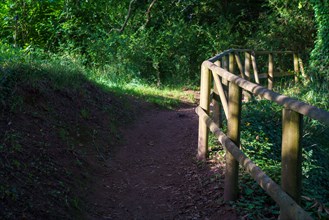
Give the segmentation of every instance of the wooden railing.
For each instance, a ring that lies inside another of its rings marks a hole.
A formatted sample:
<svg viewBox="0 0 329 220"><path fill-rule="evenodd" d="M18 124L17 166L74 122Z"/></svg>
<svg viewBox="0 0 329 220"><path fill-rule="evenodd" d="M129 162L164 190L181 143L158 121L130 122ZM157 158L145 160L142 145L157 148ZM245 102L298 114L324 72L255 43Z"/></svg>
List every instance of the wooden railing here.
<svg viewBox="0 0 329 220"><path fill-rule="evenodd" d="M238 168L239 164L246 169L246 170L254 179L274 200L279 206L281 211L280 219L313 219L300 207L301 175L301 149L302 127L303 115L317 120L329 126L329 112L323 110L292 98L282 95L271 90L273 86L274 79L277 75L273 72L273 54L292 54L293 60L294 75L302 69L302 63L297 54L292 51L283 52L279 51L274 52L264 51L238 50L230 49L207 60L202 63L201 70L200 105L195 109L199 117L198 159L205 160L208 153L208 134L210 129L215 135L226 150L226 161L224 189L224 199L227 201L236 200L238 196ZM238 146L240 145L240 132L242 97L242 91L271 101L283 106L282 117L282 146L281 163L282 169L281 173L282 177L281 187L268 176L252 161L248 158ZM260 74L257 69L255 54L268 55L269 59L269 66L267 75L268 81L268 89L251 81L250 66L250 60L253 67L254 80L259 83ZM227 121L227 135L221 131L220 108L223 108ZM211 99L214 99L214 120L209 116L210 104ZM245 53L245 64L243 67L238 53ZM235 65L238 66L240 76L235 75ZM214 86L212 94L210 94L211 90L212 80L214 81ZM286 75L281 73L279 76Z"/></svg>

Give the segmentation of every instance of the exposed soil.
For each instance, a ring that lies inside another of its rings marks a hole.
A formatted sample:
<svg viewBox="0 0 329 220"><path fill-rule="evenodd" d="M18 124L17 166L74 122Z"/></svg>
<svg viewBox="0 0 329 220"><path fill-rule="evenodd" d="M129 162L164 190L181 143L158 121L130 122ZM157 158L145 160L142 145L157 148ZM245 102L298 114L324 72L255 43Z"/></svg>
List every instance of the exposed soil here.
<svg viewBox="0 0 329 220"><path fill-rule="evenodd" d="M82 219L81 211L85 209L84 202L86 195L89 190L94 171L102 168L104 161L108 154L120 140L117 130L117 125L121 122L131 121L132 116L119 111L126 105L116 94L103 91L83 78L81 87L77 90L70 88L55 88L48 79L43 79L32 85L28 82L17 81L13 87L8 87L8 93L5 87L0 87L0 219ZM132 110L131 115L136 115Z"/></svg>
<svg viewBox="0 0 329 220"><path fill-rule="evenodd" d="M106 167L97 173L97 177L94 181L94 187L90 194L89 219L238 219L234 210L223 203L222 197L223 195L222 182L223 170L221 164L212 162L202 163L196 161L198 120L194 110L195 106L186 105L174 110L165 110L156 108L146 109L144 114L131 126L127 126L123 131L125 142L110 160L106 163Z"/></svg>
<svg viewBox="0 0 329 220"><path fill-rule="evenodd" d="M104 91L83 78L81 86L78 90L67 88L54 88L49 79L42 79L33 85L29 82L14 81L13 86L0 88L0 156L0 219L210 219L237 219L238 217L233 209L222 201L223 191L223 169L220 163L212 161L201 163L196 160L198 120L192 104L183 104L175 110L166 110L130 97L119 97L123 95ZM128 104L122 101L126 100L135 107L127 109ZM134 123L130 123L134 117Z"/></svg>

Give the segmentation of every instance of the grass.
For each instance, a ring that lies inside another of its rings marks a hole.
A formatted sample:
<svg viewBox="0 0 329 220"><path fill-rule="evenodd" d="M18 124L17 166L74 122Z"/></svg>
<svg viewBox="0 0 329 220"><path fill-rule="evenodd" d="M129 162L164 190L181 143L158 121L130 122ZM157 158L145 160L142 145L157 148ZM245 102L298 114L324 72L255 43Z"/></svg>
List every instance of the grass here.
<svg viewBox="0 0 329 220"><path fill-rule="evenodd" d="M82 65L78 58L68 55L29 54L0 44L0 155L0 189L0 218L10 219L39 217L44 218L48 217L65 219L69 216L79 219L86 208L80 191L85 193L91 173L91 164L104 162L110 156L109 149L118 145L122 139L119 130L120 126L129 124L136 115L138 105L129 102L137 98L144 101L152 103L162 108L174 108L180 105L182 99L186 101L194 101L192 95L186 95L179 88L150 86L140 81L113 80L113 76L109 70L88 68ZM39 193L34 193L37 198L29 194L38 188ZM57 152L62 152L60 158L56 158ZM27 207L23 212L21 207ZM95 158L89 159L92 154ZM24 123L19 123L22 118ZM33 189L28 187L34 185Z"/></svg>
<svg viewBox="0 0 329 220"><path fill-rule="evenodd" d="M297 99L305 102L309 104L328 111L329 109L329 84L325 81L319 81L315 82L307 79L301 78L299 79L299 83L295 83L293 78L288 78L288 80L282 77L281 81L276 81L275 91L288 96L293 97Z"/></svg>
<svg viewBox="0 0 329 220"><path fill-rule="evenodd" d="M169 108L171 109L178 106L181 102L183 100L187 102L194 102L194 96L183 93L181 87L165 86L153 86L138 79L131 79L127 80L124 75L120 76L113 75L110 68L86 68L76 56L68 54L46 54L40 53L31 54L28 56L23 52L12 48L8 48L9 46L0 44L0 64L2 67L0 70L0 84L6 77L10 75L12 76L14 71L20 71L23 78L23 80L28 80L30 84L39 83L41 78L50 78L52 84L55 88L69 88L74 90L80 88L85 78L107 91L113 92L124 95L130 95L165 108Z"/></svg>
<svg viewBox="0 0 329 220"><path fill-rule="evenodd" d="M118 94L125 95L129 95L143 100L147 102L153 103L161 107L167 108L171 109L178 106L182 101L193 103L195 102L194 97L192 94L189 95L183 92L181 88L174 87L170 86L165 86L157 87L159 86L150 85L140 80L133 80L129 82L113 81L111 74L103 70L90 70L88 74L89 79L95 82L107 90L112 91Z"/></svg>
<svg viewBox="0 0 329 220"><path fill-rule="evenodd" d="M241 135L241 147L244 153L253 161L275 181L280 185L281 167L281 138L282 132L281 115L282 107L276 104L266 100L258 100L254 99L249 102L243 104L242 108ZM329 219L329 185L327 184L329 179L329 131L328 127L316 121L304 117L304 124L302 144L302 156L303 158L302 171L303 176L302 207L312 214L312 218L323 219ZM275 203L256 183L242 168L239 175L240 181L240 199L236 202L231 204L248 219L266 219L277 218L279 212L279 208ZM312 104L318 104L321 108L326 108L328 104L328 91L317 93L311 88L312 84L304 88L299 84L285 88L281 87L276 89L287 95L295 97L300 97L303 101L307 101L311 98ZM212 137L210 143L212 150L211 155L221 155L224 164L224 152L216 140ZM222 130L226 131L226 124Z"/></svg>
<svg viewBox="0 0 329 220"><path fill-rule="evenodd" d="M76 92L84 97L89 95L81 89L87 80L104 91L114 93L121 99L131 96L153 103L164 108L176 108L182 100L189 102L194 102L193 96L184 94L181 88L166 86L159 87L150 85L141 80L133 79L128 80L123 76L118 77L112 74L110 70L105 68L100 69L86 68L78 58L69 54L56 55L34 54L27 56L24 52L16 50L0 43L0 102L10 106L10 111L14 113L22 111L24 100L22 96L17 96L15 92L22 82L41 89L48 85L44 82L49 79L54 90L64 91L68 90ZM253 100L243 105L241 142L243 151L278 183L280 183L281 107L264 100ZM314 120L304 119L303 158L303 196L303 207L312 213L313 217L321 219L329 218L324 207L329 207L329 180L329 145L329 130L327 126L322 125ZM278 208L274 203L264 192L249 176L241 170L240 175L241 180L239 201L233 204L240 213L244 213L248 219L258 219L271 218L278 215ZM324 109L329 109L328 94L328 88L310 83L305 86L300 84L293 85L283 81L277 91L290 96L296 97ZM22 152L21 134L13 131L5 134L3 140L0 140L0 152L5 152L10 156ZM0 186L0 193L15 200L19 195L15 186ZM59 137L73 146L75 142L71 137L73 136L69 130L63 127L58 130ZM78 115L85 120L92 118L92 114L87 107L81 107L78 111ZM212 149L211 154L215 155L219 154L224 155L222 148L218 148L217 141L211 138ZM94 143L98 135L97 130L90 131L81 126L81 132L86 133ZM79 199L75 196L66 199L71 206L81 207ZM23 166L20 161L13 159L10 164L10 169ZM116 136L118 123L114 121L108 125ZM102 108L109 113L110 117L116 114L117 110ZM105 154L101 148L97 148L98 155L103 158ZM6 144L12 146L12 152L6 152ZM129 109L130 102L127 100L122 104ZM49 112L53 111L51 107L47 107ZM77 157L77 163L81 163Z"/></svg>

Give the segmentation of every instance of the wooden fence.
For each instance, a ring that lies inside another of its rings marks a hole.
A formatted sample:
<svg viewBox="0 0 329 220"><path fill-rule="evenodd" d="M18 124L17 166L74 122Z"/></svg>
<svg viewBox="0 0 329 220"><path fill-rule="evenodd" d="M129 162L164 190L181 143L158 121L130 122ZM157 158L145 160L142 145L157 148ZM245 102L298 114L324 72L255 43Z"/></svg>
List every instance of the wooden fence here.
<svg viewBox="0 0 329 220"><path fill-rule="evenodd" d="M286 96L282 95L271 90L272 89L275 77L300 73L304 75L303 70L302 63L297 53L290 51L262 51L240 50L230 49L207 60L202 63L201 72L200 105L196 108L196 112L199 116L198 159L205 160L208 152L208 136L209 130L214 133L226 150L226 161L224 189L224 199L227 201L236 200L238 196L238 168L239 164L246 169L246 170L254 179L275 201L279 206L281 211L280 219L313 219L300 207L301 175L301 148L300 144L302 136L302 127L303 115L317 120L329 126L329 112L323 110ZM282 155L281 187L268 176L252 161L248 158L238 146L240 145L240 132L242 97L242 91L247 92L252 95L275 102L283 107L282 114ZM290 73L275 73L273 65L273 54L291 54L294 72ZM258 72L255 54L268 56L268 73L260 75ZM221 131L220 108L223 108L227 122L227 135ZM268 82L268 89L258 84L261 76L267 77ZM214 120L209 116L210 104L212 98L214 101ZM245 53L245 62L243 67L239 53ZM238 66L240 76L235 75L235 66ZM252 77L250 73L250 63L252 64L254 77ZM212 80L214 81L214 86L212 94L210 94L211 90ZM253 78L257 83L249 81ZM297 76L294 80L298 80Z"/></svg>

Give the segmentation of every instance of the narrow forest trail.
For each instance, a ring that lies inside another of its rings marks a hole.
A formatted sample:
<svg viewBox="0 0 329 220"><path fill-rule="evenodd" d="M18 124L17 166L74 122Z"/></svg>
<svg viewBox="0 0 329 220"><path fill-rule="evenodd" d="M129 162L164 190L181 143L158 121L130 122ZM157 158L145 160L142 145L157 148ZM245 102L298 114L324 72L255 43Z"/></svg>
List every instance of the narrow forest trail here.
<svg viewBox="0 0 329 220"><path fill-rule="evenodd" d="M154 108L137 119L133 125L123 130L125 143L117 150L112 158L107 162L106 167L97 177L94 181L94 189L90 198L90 204L88 214L88 219L237 219L236 212L222 202L223 191L222 187L222 169L220 165L210 165L210 162L201 164L195 160L197 145L198 119L194 111L195 106L190 105L174 110L167 110Z"/></svg>

